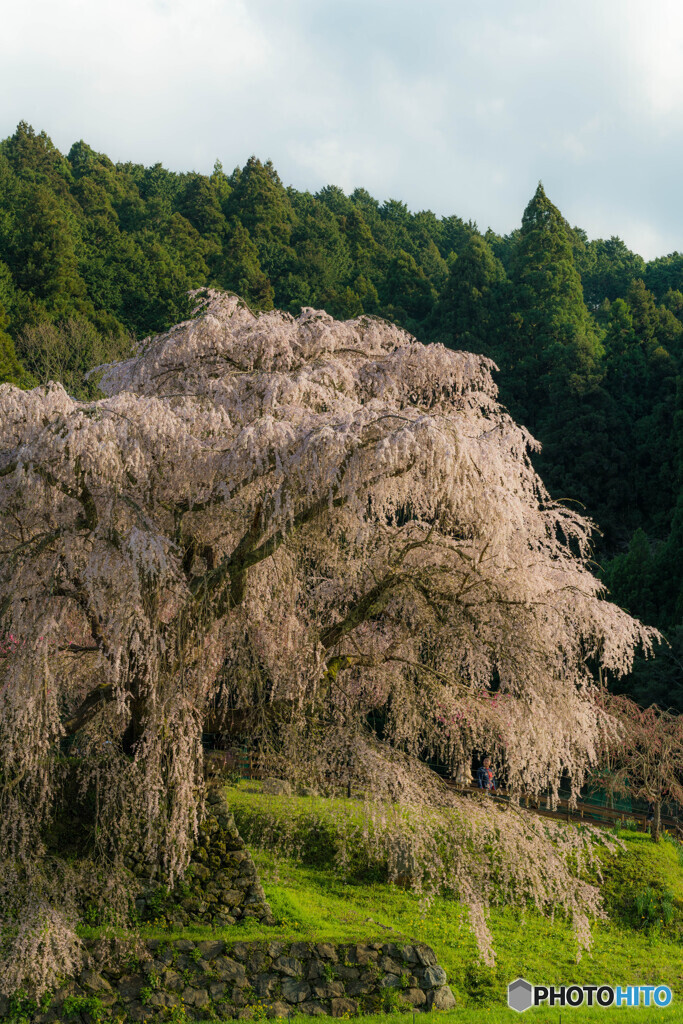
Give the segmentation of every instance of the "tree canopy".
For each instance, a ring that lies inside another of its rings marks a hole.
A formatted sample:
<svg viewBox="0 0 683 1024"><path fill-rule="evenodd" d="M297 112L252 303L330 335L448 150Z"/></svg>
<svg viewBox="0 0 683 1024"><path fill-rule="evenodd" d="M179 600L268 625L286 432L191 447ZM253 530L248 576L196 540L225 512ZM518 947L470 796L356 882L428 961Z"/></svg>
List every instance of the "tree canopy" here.
<svg viewBox="0 0 683 1024"><path fill-rule="evenodd" d="M253 313L234 296L208 291L197 316L154 338L134 356L102 370L100 400L76 401L58 383L25 391L0 385L0 610L7 641L0 664L0 843L7 873L17 857L29 870L40 858L44 828L54 813L61 743L75 736L83 786L98 781L97 832L101 855L112 858L137 841L173 875L185 869L202 799L202 728L208 714L253 713L251 730L261 742L264 765L286 770L293 779L347 781L375 800L420 805L447 799L421 763L429 751L454 770L484 746L492 753L512 792L555 792L567 772L577 793L613 724L595 699L594 666L619 676L629 670L637 645L650 649L654 634L609 601L590 568L590 523L550 498L529 459L535 442L498 404L489 359L436 345L424 346L396 326L366 316L340 323L321 311ZM565 905L582 922L587 891L564 870ZM544 824L531 837L544 856ZM486 897L469 881L471 904Z"/></svg>

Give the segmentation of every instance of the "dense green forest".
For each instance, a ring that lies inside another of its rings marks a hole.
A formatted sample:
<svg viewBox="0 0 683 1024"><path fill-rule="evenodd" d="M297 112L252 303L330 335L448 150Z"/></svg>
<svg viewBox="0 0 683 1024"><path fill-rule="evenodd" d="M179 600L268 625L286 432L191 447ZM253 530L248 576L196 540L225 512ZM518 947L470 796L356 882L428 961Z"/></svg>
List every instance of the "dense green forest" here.
<svg viewBox="0 0 683 1024"><path fill-rule="evenodd" d="M502 400L544 445L536 465L556 498L580 503L601 529L594 555L617 603L663 631L671 644L620 684L643 705L653 701L683 710L683 417L681 376L683 355L683 255L676 252L647 263L617 238L589 240L583 230L570 227L539 185L523 214L521 227L503 238L455 215L439 218L429 211L413 213L399 200L378 201L360 187L349 195L331 184L314 195L283 186L273 165L254 158L228 175L217 161L210 176L112 161L80 140L64 157L46 136L23 123L0 146L0 380L30 387L57 378L77 397L95 396L97 385L84 379L85 371L104 361L126 355L136 340L167 327L189 315L188 290L210 284L239 293L254 309L319 307L341 318L373 313L402 325L422 340L482 353L496 360Z"/></svg>

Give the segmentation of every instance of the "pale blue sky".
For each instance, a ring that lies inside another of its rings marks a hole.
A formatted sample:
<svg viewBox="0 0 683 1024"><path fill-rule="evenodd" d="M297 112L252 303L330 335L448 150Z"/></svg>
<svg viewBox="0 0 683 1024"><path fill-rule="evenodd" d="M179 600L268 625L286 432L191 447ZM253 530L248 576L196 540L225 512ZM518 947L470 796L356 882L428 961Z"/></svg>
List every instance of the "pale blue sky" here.
<svg viewBox="0 0 683 1024"><path fill-rule="evenodd" d="M4 7L0 37L0 136L9 135L21 118L44 130L64 152L80 137L116 160L164 164L172 169L209 171L217 157L229 171L253 154L272 159L285 184L314 191L331 182L349 191L361 185L379 199L400 198L413 210L430 208L440 215L454 213L502 233L515 228L539 178L567 218L596 238L617 234L648 259L683 247L683 205L679 199L683 152L683 5L673 0L483 0L475 2L428 0L24 0Z"/></svg>

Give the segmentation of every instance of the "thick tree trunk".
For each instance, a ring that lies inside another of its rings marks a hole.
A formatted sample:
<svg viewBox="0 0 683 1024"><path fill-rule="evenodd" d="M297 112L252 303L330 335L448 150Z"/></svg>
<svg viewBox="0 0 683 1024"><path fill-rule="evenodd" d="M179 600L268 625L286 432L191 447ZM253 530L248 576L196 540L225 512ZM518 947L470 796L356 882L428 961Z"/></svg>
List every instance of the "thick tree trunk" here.
<svg viewBox="0 0 683 1024"><path fill-rule="evenodd" d="M208 734L240 735L250 731L258 713L275 718L291 709L292 702L285 700L277 700L263 708L242 708L224 711L213 708L207 710L203 731ZM95 688L63 724L64 731L67 736L73 735L87 724L114 696L111 684L102 684ZM134 700L131 706L131 720L123 741L126 752L131 753L135 743L143 731L144 701Z"/></svg>
<svg viewBox="0 0 683 1024"><path fill-rule="evenodd" d="M652 831L652 837L655 842L658 842L660 838L661 826L661 800L655 800L655 813Z"/></svg>

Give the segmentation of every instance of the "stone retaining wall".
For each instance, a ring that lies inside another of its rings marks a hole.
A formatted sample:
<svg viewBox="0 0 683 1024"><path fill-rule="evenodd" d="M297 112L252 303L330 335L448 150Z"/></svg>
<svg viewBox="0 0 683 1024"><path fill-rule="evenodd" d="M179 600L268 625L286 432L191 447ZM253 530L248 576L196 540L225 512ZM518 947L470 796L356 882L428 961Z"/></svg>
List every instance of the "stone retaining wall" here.
<svg viewBox="0 0 683 1024"><path fill-rule="evenodd" d="M200 923L223 927L249 917L270 925L274 921L251 856L238 832L223 791L217 788L208 791L206 815L200 826L199 835L184 879L170 893L165 886L165 879L157 874L154 865L146 865L142 857L127 859L127 865L141 881L141 890L136 906L141 920L181 928L191 923Z"/></svg>
<svg viewBox="0 0 683 1024"><path fill-rule="evenodd" d="M81 1007L92 1021L94 1008L106 1018L142 1021L182 1020L183 1007L188 1019L287 1017L291 1013L344 1015L402 1009L422 1011L452 1008L456 1003L432 948L422 944L372 943L346 944L266 941L226 943L222 941L158 940L145 943L148 958L133 971L111 955L115 943L90 943L91 966L57 996L48 1011L35 1017L37 1024L59 1020L65 997L71 997L71 1008Z"/></svg>

